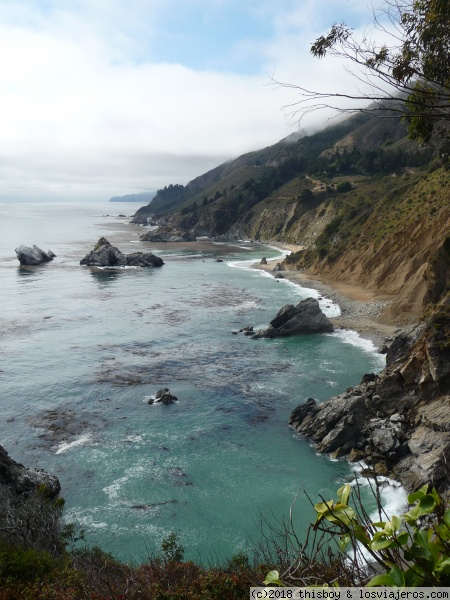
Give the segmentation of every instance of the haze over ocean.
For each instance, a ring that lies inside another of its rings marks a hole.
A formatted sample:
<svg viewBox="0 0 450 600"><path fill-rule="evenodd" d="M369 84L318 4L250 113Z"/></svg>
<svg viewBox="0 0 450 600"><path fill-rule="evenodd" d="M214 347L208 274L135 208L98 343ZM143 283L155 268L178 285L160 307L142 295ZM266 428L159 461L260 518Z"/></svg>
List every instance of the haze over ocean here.
<svg viewBox="0 0 450 600"><path fill-rule="evenodd" d="M241 262L279 255L276 249L239 242L233 245L216 244L191 252L151 246L166 263L161 269L126 269L119 271L92 271L78 263L102 235L126 253L142 248L136 236L140 230L116 215L136 210L136 204L0 203L0 272L2 307L0 322L1 443L16 461L48 470L60 478L68 520L78 522L86 532L86 540L125 560L141 561L158 548L162 538L174 530L186 548L186 559L221 560L247 548L248 538L258 539L260 513L269 518L286 516L300 486L313 498L334 496L342 481L354 478L349 464L317 455L308 442L299 438L287 425L291 410L310 396L322 401L358 382L364 373L381 370L384 360L367 341L350 332L271 340L252 340L230 332L247 325L266 326L282 305L303 299L315 293L268 277ZM23 243L53 250L58 257L51 263L34 268L20 268L13 249ZM166 386L180 399L172 406L149 406L145 398ZM305 524L314 514L301 493L295 508L296 522ZM339 311L331 302L321 301L328 315Z"/></svg>

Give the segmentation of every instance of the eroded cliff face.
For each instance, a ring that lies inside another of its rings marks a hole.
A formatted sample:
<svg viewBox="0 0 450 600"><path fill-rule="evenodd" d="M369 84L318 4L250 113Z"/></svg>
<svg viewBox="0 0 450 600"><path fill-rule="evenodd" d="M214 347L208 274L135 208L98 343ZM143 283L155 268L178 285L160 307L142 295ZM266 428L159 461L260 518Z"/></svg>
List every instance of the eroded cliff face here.
<svg viewBox="0 0 450 600"><path fill-rule="evenodd" d="M362 461L372 465L375 473L397 477L409 490L430 482L441 488L447 487L450 473L450 294L426 323L401 333L394 341L388 352L386 368L378 375L369 374L365 376L360 384L319 405L312 398L294 410L291 416L291 424L299 433L312 439L320 452L332 453L336 456L346 456L353 461Z"/></svg>
<svg viewBox="0 0 450 600"><path fill-rule="evenodd" d="M0 446L0 486L6 486L13 490L16 494L22 494L27 493L44 485L47 491L51 497L57 495L60 490L60 484L58 478L41 469L31 468L27 468L13 460L2 446Z"/></svg>

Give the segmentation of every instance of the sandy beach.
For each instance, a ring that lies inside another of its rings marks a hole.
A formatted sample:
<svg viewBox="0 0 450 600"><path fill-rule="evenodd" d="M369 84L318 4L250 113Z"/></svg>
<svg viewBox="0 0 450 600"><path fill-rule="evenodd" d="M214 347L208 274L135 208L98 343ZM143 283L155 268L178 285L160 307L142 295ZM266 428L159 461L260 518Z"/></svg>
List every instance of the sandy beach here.
<svg viewBox="0 0 450 600"><path fill-rule="evenodd" d="M341 307L341 316L331 319L336 328L350 329L356 331L364 338L371 339L376 346L383 346L385 342L391 341L398 331L398 326L380 315L393 298L375 295L372 291L357 286L331 281L325 276L311 275L306 270L296 271L287 269L279 273L286 279L303 287L314 289L324 297L329 298ZM275 275L279 272L273 270L279 260L269 259L267 266L256 263L253 267ZM296 251L302 247L274 242L269 245L285 250Z"/></svg>

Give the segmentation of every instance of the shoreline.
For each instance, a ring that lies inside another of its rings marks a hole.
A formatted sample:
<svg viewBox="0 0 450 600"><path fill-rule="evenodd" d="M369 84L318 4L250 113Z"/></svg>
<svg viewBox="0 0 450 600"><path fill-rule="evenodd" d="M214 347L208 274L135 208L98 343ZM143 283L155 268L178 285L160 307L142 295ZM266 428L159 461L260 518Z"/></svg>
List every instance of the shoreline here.
<svg viewBox="0 0 450 600"><path fill-rule="evenodd" d="M392 297L378 296L368 290L361 287L330 281L326 276L318 275L312 275L306 271L295 271L287 269L283 271L274 271L274 265L283 259L282 258L268 259L268 265L254 263L251 267L274 275L280 273L287 280L304 288L313 289L323 296L330 299L341 308L341 315L330 319L336 329L349 329L357 332L361 337L371 340L375 346L380 347L392 340L399 331L399 326L379 315L393 299ZM278 249L282 252L286 250L295 251L302 247L276 242L266 244Z"/></svg>

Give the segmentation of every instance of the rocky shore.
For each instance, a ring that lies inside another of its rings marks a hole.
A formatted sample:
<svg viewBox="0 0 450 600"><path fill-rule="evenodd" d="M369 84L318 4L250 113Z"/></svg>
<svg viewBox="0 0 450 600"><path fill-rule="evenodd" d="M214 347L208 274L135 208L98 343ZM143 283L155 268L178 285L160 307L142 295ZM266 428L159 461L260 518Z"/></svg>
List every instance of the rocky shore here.
<svg viewBox="0 0 450 600"><path fill-rule="evenodd" d="M369 338L386 352L386 367L378 374L366 374L360 383L322 403L318 403L312 398L306 399L291 413L290 424L299 434L312 440L318 451L368 465L368 473L392 477L398 480L410 491L430 482L442 490L447 489L450 476L450 423L448 417L450 406L450 300L448 296L428 319L402 330L382 314L390 300L365 289L317 280L305 272L283 270L283 277L302 286L314 289L340 306L342 315L332 320L334 326L352 329ZM278 270L274 261L254 267L276 274Z"/></svg>
<svg viewBox="0 0 450 600"><path fill-rule="evenodd" d="M54 497L60 492L60 484L57 478L43 470L34 468L27 468L13 460L2 446L0 446L0 486L7 486L19 495L28 493L44 485L50 496Z"/></svg>
<svg viewBox="0 0 450 600"><path fill-rule="evenodd" d="M442 490L448 488L450 452L450 423L448 417L450 405L450 298L426 322L404 331L395 338L387 353L387 365L379 375L365 374L360 384L320 404L310 399L298 406L291 415L290 424L299 433L309 438L316 444L319 451L332 454L336 457L346 456L350 461L361 461L371 465L374 472L380 475L389 475L399 480L409 489L415 489L427 483L431 483Z"/></svg>

